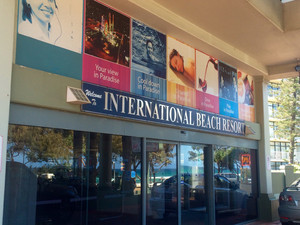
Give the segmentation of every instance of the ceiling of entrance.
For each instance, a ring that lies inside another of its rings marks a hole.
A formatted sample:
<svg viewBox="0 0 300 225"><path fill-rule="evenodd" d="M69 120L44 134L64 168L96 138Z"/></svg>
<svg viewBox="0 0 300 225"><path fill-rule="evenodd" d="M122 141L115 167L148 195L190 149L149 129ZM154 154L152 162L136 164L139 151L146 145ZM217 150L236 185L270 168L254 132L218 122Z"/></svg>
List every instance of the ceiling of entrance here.
<svg viewBox="0 0 300 225"><path fill-rule="evenodd" d="M283 4L278 0L169 0L103 0L103 2L124 13L156 29L161 32L171 36L237 68L251 75L257 76L263 76L268 79L272 79L299 75L294 69L300 59L300 0L297 0Z"/></svg>

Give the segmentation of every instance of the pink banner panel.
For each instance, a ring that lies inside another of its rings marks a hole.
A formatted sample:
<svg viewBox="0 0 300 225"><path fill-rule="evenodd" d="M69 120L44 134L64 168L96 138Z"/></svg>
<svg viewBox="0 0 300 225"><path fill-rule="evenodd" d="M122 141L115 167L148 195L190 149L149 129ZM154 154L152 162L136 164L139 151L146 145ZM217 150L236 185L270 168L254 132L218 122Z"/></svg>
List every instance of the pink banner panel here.
<svg viewBox="0 0 300 225"><path fill-rule="evenodd" d="M199 91L197 91L196 94L196 108L201 110L210 112L214 113L219 114L219 100L218 96L210 95L210 94Z"/></svg>
<svg viewBox="0 0 300 225"><path fill-rule="evenodd" d="M117 64L85 54L83 56L83 68L82 79L83 81L112 88L128 92L130 91L130 70L128 67Z"/></svg>

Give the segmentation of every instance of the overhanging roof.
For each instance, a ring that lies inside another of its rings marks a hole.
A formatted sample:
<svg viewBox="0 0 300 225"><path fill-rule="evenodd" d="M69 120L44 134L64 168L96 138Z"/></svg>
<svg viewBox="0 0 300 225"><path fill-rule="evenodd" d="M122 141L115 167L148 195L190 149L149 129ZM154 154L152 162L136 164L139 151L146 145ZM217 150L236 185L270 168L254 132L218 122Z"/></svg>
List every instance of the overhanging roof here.
<svg viewBox="0 0 300 225"><path fill-rule="evenodd" d="M207 1L191 0L184 1L179 0L101 0L106 4L166 34L176 38L243 71L254 76L263 76L267 79L273 79L299 75L294 69L297 64L297 59L300 59L300 0L297 0L283 4L280 0L211 0Z"/></svg>

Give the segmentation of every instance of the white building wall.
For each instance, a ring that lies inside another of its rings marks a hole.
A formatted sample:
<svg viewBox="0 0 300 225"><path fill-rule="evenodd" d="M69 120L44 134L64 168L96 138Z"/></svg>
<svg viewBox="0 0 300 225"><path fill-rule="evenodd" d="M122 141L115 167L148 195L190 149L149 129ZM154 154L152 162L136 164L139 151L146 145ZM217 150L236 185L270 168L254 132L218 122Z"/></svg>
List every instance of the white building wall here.
<svg viewBox="0 0 300 225"><path fill-rule="evenodd" d="M9 110L11 87L11 81L12 69L13 57L14 35L15 8L15 0L0 0L0 28L1 32L0 39L0 100L0 138L4 140L0 144L0 160L1 164L0 179L0 225L3 224L3 210L4 196L5 178L6 154L7 136L8 128Z"/></svg>

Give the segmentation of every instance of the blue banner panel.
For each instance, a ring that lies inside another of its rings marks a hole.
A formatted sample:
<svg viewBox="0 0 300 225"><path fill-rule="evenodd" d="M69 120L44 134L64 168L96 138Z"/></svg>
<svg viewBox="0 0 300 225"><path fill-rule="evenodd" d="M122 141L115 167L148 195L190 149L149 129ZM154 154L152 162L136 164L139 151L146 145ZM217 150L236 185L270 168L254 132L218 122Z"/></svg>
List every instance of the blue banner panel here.
<svg viewBox="0 0 300 225"><path fill-rule="evenodd" d="M22 65L28 67L52 73L61 75L81 80L82 76L82 55L78 53L62 48L40 41L35 40L35 39L18 34L17 37L17 41L16 64Z"/></svg>
<svg viewBox="0 0 300 225"><path fill-rule="evenodd" d="M235 118L239 118L238 111L238 103L234 102L221 98L219 98L219 102L220 106L219 109L219 113L222 115L231 117Z"/></svg>
<svg viewBox="0 0 300 225"><path fill-rule="evenodd" d="M82 105L82 111L113 116L120 117L169 125L194 129L216 133L220 133L241 136L245 136L245 122L240 120L222 116L215 114L202 111L187 107L169 103L162 101L130 94L126 92L123 92L87 83L83 83L82 86L83 90L91 102L91 104Z"/></svg>
<svg viewBox="0 0 300 225"><path fill-rule="evenodd" d="M133 70L131 70L131 92L140 95L162 100L166 101L166 80L158 77Z"/></svg>

